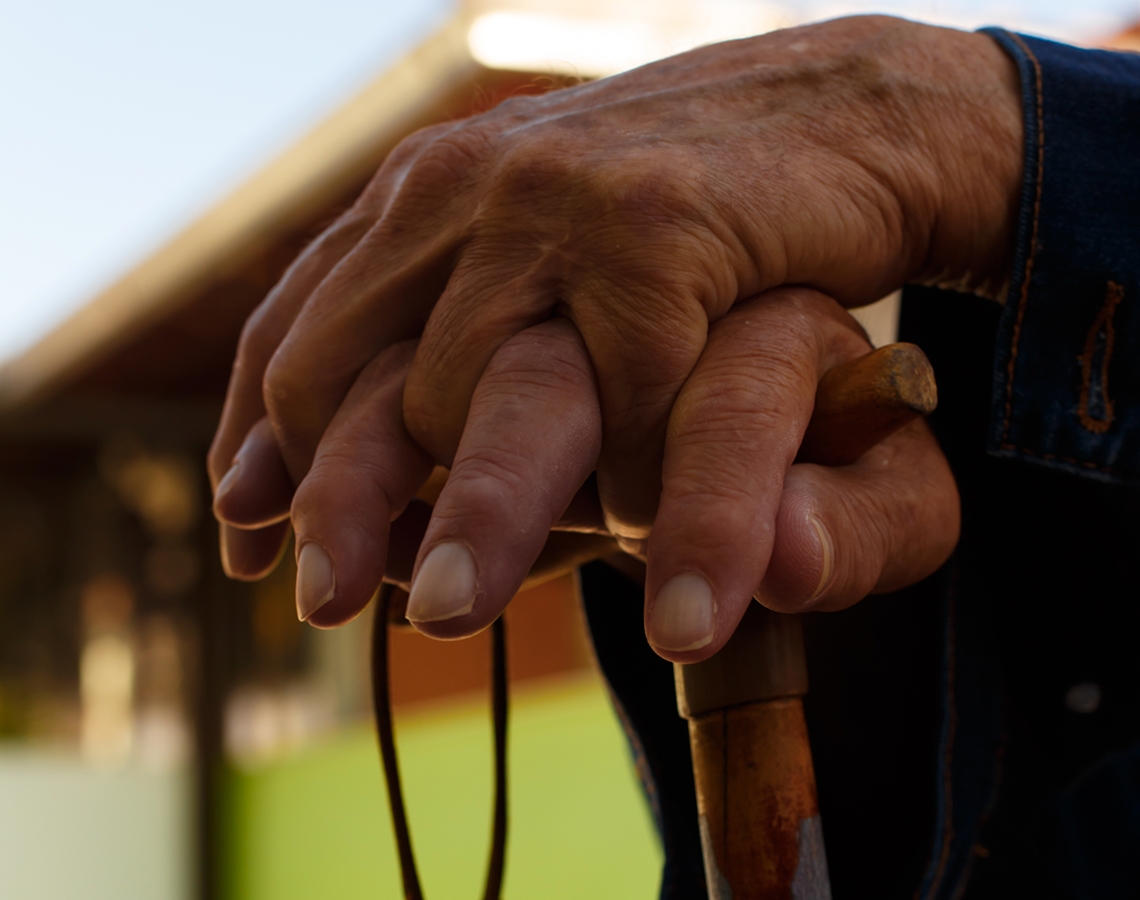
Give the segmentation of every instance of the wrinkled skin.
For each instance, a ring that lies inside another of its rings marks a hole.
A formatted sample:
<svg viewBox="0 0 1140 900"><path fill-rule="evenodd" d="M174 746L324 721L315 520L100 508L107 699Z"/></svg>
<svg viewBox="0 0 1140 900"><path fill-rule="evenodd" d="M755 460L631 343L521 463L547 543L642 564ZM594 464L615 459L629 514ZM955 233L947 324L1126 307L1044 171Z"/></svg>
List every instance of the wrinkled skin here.
<svg viewBox="0 0 1140 900"><path fill-rule="evenodd" d="M595 476L605 527L628 549L647 552L650 601L657 584L655 554L670 498L669 462L680 394L697 369L713 329L740 302L781 284L809 284L848 306L866 303L913 279L998 293L1006 277L1020 177L1022 135L1015 69L990 38L880 17L845 19L699 49L610 79L537 98L516 98L481 116L419 132L394 151L356 205L307 250L251 318L243 334L223 418L209 460L217 490L257 498L254 514L231 515L221 502L224 560L235 577L257 577L272 565L285 538L293 486L306 478L321 440L360 375L396 343L422 335L407 371L403 408L407 431L433 461L455 462L471 406L487 366L510 340L556 315L573 325L597 384L601 426ZM276 441L279 463L230 467L244 442ZM797 423L775 417L768 429L794 436ZM770 463L762 477L769 492L779 490Z"/></svg>

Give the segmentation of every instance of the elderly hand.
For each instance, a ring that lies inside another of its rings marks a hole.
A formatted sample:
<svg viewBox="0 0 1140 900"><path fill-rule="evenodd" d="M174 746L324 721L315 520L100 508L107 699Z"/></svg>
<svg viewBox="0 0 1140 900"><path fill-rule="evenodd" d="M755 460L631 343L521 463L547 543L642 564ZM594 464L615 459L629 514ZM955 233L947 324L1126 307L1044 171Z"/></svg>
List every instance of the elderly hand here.
<svg viewBox="0 0 1140 900"><path fill-rule="evenodd" d="M408 370L403 409L410 434L438 461L454 462L479 378L499 350L540 322L562 315L576 327L598 382L602 423L596 481L608 528L630 548L645 540L661 503L681 503L662 452L669 416L714 327L741 300L778 284L811 284L849 306L871 301L909 280L937 281L996 292L1006 275L1022 160L1020 104L1014 67L989 37L878 17L839 20L699 49L616 77L539 97L515 98L481 116L420 131L395 150L353 209L309 248L250 320L243 334L224 416L209 462L221 495L237 486L261 497L260 530L224 528L226 565L235 576L255 577L271 565L282 544L291 489L307 475L322 437L359 374L395 344L423 333ZM242 443L259 440L257 428L271 430L285 463L275 471L243 464ZM773 433L793 434L789 421L773 419ZM650 554L650 583L659 578Z"/></svg>
<svg viewBox="0 0 1140 900"><path fill-rule="evenodd" d="M782 611L843 608L871 592L895 589L924 577L946 559L958 537L958 504L952 475L925 424L915 422L873 448L853 465L833 468L794 462L812 407L818 381L827 370L870 351L858 325L833 301L808 289L780 289L738 304L711 327L706 346L669 415L658 513L646 546L646 633L659 654L684 663L707 657L727 640L752 596ZM316 625L338 625L365 607L383 577L412 584L407 614L419 630L437 637L456 639L484 628L502 612L544 549L551 529L602 530L589 478L599 457L603 430L598 391L584 341L567 318L556 318L526 329L500 346L478 383L448 479L431 510L411 500L431 471L432 459L404 429L399 401L414 353L411 342L394 346L365 368L335 416L294 499L292 514L298 544L298 603L303 615ZM227 495L224 512L233 519L252 521L257 499L238 488ZM605 538L575 537L552 554L599 555L611 548ZM257 465L283 468L270 432L261 425Z"/></svg>

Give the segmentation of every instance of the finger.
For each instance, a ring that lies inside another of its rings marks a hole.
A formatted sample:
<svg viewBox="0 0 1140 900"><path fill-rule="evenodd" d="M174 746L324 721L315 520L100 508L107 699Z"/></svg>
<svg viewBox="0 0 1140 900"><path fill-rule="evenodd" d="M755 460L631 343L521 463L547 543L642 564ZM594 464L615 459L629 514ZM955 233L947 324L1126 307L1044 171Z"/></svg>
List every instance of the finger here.
<svg viewBox="0 0 1140 900"><path fill-rule="evenodd" d="M221 418L207 458L212 487L216 487L229 471L235 455L254 425L266 415L261 388L266 366L291 326L303 303L326 276L358 242L370 225L368 217L355 210L344 216L306 248L247 321L240 337Z"/></svg>
<svg viewBox="0 0 1140 900"><path fill-rule="evenodd" d="M307 471L321 437L355 378L368 362L390 345L420 335L432 308L448 283L462 237L463 216L456 208L467 195L454 189L455 172L470 160L446 158L450 144L441 138L459 124L449 123L420 131L409 140L416 145L392 181L369 231L313 291L267 365L263 387L264 400L287 467L297 482Z"/></svg>
<svg viewBox="0 0 1140 900"><path fill-rule="evenodd" d="M247 519L247 513L270 520L283 508L287 510L292 494L292 481L281 482L278 464L270 459L265 466L247 465L232 473L235 456L249 435L250 429L265 416L261 385L266 363L306 296L357 239L363 228L360 218L346 216L305 251L247 322L239 343L220 423L207 457L209 478L216 489L225 481L227 490L254 501L252 509L235 510L236 518ZM257 531L241 530L224 523L219 533L222 564L228 576L242 580L255 580L271 572L282 555L289 531L288 522ZM257 436L253 450L261 458L270 455ZM227 508L224 502L217 513Z"/></svg>
<svg viewBox="0 0 1140 900"><path fill-rule="evenodd" d="M208 455L208 470L212 486L219 486L232 468L233 459L255 424L264 417L263 384L267 364L310 295L368 231L423 142L409 139L394 150L350 211L330 227L302 253L246 323L238 347L220 423ZM220 531L221 554L225 571L234 578L254 579L270 572L280 557L289 532L288 526L267 528L263 534L255 530L239 534L237 529L224 525ZM268 519L291 502L294 479L285 485L275 462L264 466L244 466L229 479L227 489L258 499L258 505L269 510ZM244 511L236 514L240 518L247 518Z"/></svg>
<svg viewBox="0 0 1140 900"><path fill-rule="evenodd" d="M817 383L825 370L871 350L860 328L834 301L808 289L779 289L741 303L710 330L707 347L672 411L665 454L661 501L648 548L646 627L648 639L661 655L683 663L711 656L733 632L769 563L785 476L794 459L811 414Z"/></svg>
<svg viewBox="0 0 1140 900"><path fill-rule="evenodd" d="M349 621L367 605L384 577L390 522L401 515L432 470L432 460L409 438L402 420L401 403L404 381L414 348L409 342L390 347L361 372L320 444L311 468L297 490L292 507L292 520L296 532L298 616L317 627L332 627Z"/></svg>
<svg viewBox="0 0 1140 900"><path fill-rule="evenodd" d="M268 575L278 564L283 554L290 532L289 523L285 521L252 531L238 529L226 523L220 523L220 549L223 568L229 577L243 581L256 581Z"/></svg>
<svg viewBox="0 0 1140 900"><path fill-rule="evenodd" d="M418 557L406 616L419 630L437 638L457 638L479 631L497 618L520 587L543 549L552 525L558 521L595 466L601 442L601 421L593 372L580 337L568 319L553 319L522 332L501 347L480 380L449 478L438 499Z"/></svg>
<svg viewBox="0 0 1140 900"><path fill-rule="evenodd" d="M263 397L263 384L267 366L292 326L300 310L323 281L359 243L382 214L407 171L431 137L433 129L425 129L400 143L388 156L374 177L350 209L313 241L290 266L286 273L250 317L243 329L235 359L222 415L208 458L211 482L214 486L222 479L249 430L266 412Z"/></svg>
<svg viewBox="0 0 1140 900"><path fill-rule="evenodd" d="M605 437L597 471L598 491L608 530L620 539L627 551L642 554L656 515L662 486L663 456L671 411L685 382L689 378L705 346L709 326L706 311L696 299L696 291L680 292L667 301L659 295L655 305L637 293L620 307L626 314L605 322L606 310L585 304L578 318L589 346L600 386Z"/></svg>
<svg viewBox="0 0 1140 900"><path fill-rule="evenodd" d="M661 452L670 409L678 391L697 360L706 335L707 316L695 289L676 288L670 300L665 289L611 279L579 277L581 284L573 285L532 273L512 281L500 273L515 271L533 272L554 264L541 258L513 258L511 248L482 246L473 260L475 275L457 274L428 321L406 388L405 417L412 435L439 459L447 459L455 452L475 385L494 351L515 332L559 309L564 309L582 334L598 377L605 436L598 472L598 486L608 530L625 539L645 539L651 525L660 489ZM480 254L495 259L479 269ZM685 285L685 276L678 272L676 282Z"/></svg>
<svg viewBox="0 0 1140 900"><path fill-rule="evenodd" d="M550 318L554 311L555 298L546 285L527 275L511 279L511 271L529 271L535 261L505 247L500 255L476 250L465 254L425 325L405 391L405 419L414 438L437 459L449 464L455 458L476 388L489 363L506 341L528 328Z"/></svg>
<svg viewBox="0 0 1140 900"><path fill-rule="evenodd" d="M960 503L952 471L925 422L915 421L878 444L852 465L839 467L795 464L787 475L776 524L776 536L771 561L756 596L765 605L780 612L846 609L869 594L894 591L927 577L946 561L959 539Z"/></svg>
<svg viewBox="0 0 1140 900"><path fill-rule="evenodd" d="M235 456L231 467L216 487L213 508L217 520L250 531L288 519L293 490L293 484L282 460L268 418L262 418L251 430Z"/></svg>
<svg viewBox="0 0 1140 900"><path fill-rule="evenodd" d="M274 569L282 556L289 536L288 516L292 485L285 470L267 421L263 419L252 430L236 456L230 470L218 485L215 497L214 512L221 525L219 536L222 566L229 577L247 581L258 580ZM238 478L241 472L257 474L255 478Z"/></svg>

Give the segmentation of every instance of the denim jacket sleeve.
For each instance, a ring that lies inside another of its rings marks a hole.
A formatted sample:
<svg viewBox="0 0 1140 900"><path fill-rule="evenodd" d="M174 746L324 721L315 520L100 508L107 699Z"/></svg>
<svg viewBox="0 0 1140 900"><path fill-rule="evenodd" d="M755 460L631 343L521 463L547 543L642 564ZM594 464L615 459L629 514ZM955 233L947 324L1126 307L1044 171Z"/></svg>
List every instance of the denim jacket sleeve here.
<svg viewBox="0 0 1140 900"><path fill-rule="evenodd" d="M1017 63L1021 78L1026 141L1023 189L1012 279L998 333L988 450L993 454L1033 461L1107 481L1140 483L1140 54L1081 49L994 29L985 29Z"/></svg>

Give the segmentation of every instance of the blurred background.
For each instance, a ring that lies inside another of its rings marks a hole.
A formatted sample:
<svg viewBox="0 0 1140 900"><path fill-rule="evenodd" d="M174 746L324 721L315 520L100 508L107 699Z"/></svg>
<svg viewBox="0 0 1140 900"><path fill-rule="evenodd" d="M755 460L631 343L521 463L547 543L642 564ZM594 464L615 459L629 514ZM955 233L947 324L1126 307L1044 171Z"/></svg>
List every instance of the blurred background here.
<svg viewBox="0 0 1140 900"><path fill-rule="evenodd" d="M879 4L748 0L507 0L460 4L451 0L215 1L176 3L0 0L0 511L0 895L9 900L179 900L398 896L398 876L371 725L367 667L368 615L336 632L319 632L295 621L291 552L276 573L257 586L228 582L219 570L204 462L241 323L299 249L350 203L391 146L416 127L486 108L505 95L608 74L706 42L847 13L888 12L965 28L996 24L1081 44L1140 49L1138 0L888 0ZM512 828L506 897L655 897L661 855L617 717L595 672L572 580L564 577L519 597L510 610ZM394 702L411 819L427 893L438 898L475 894L487 849L491 786L487 638L443 645L400 631L393 638Z"/></svg>

